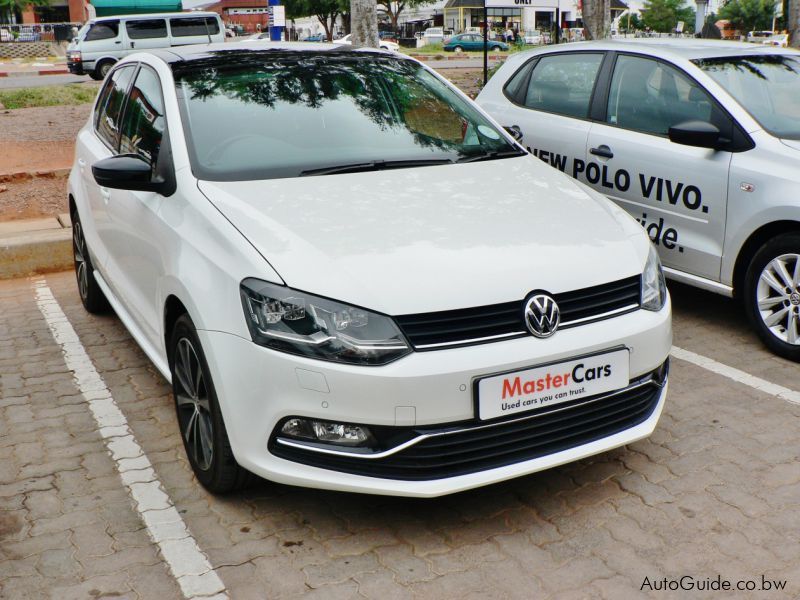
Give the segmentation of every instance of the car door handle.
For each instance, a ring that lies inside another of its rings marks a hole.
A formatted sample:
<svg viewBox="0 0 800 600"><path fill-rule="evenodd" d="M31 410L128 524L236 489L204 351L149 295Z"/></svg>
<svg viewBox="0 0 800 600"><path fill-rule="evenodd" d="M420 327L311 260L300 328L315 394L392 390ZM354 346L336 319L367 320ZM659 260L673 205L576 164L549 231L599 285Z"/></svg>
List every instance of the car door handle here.
<svg viewBox="0 0 800 600"><path fill-rule="evenodd" d="M108 204L108 202L110 198L111 193L110 192L107 188L101 187L100 189L100 193L103 199L105 204Z"/></svg>
<svg viewBox="0 0 800 600"><path fill-rule="evenodd" d="M130 44L130 46L132 49L135 48L135 42L131 41Z"/></svg>
<svg viewBox="0 0 800 600"><path fill-rule="evenodd" d="M609 159L613 158L614 155L610 148L606 145L600 145L599 147L590 149L590 154L594 155Z"/></svg>

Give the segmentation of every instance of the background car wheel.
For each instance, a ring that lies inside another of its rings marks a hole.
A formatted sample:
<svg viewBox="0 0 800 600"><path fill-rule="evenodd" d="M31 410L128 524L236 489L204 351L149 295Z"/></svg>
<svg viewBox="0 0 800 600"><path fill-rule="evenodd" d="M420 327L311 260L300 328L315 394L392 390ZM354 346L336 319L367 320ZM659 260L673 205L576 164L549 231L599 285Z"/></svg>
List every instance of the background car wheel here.
<svg viewBox="0 0 800 600"><path fill-rule="evenodd" d="M89 71L88 74L92 80L99 81L103 80L105 78L96 71Z"/></svg>
<svg viewBox="0 0 800 600"><path fill-rule="evenodd" d="M754 256L747 271L745 279L744 301L748 316L759 336L768 348L778 355L791 360L800 362L800 233L790 233L778 236L762 246Z"/></svg>
<svg viewBox="0 0 800 600"><path fill-rule="evenodd" d="M455 46L453 50L455 51L453 52L459 53L463 52L463 48L460 46Z"/></svg>
<svg viewBox="0 0 800 600"><path fill-rule="evenodd" d="M101 80L104 79L114 64L114 62L110 60L101 61L95 68L95 72L97 76L97 80Z"/></svg>
<svg viewBox="0 0 800 600"><path fill-rule="evenodd" d="M73 246L74 266L80 299L87 312L94 314L105 312L110 308L105 296L93 275L93 266L80 219L76 209L71 212Z"/></svg>
<svg viewBox="0 0 800 600"><path fill-rule="evenodd" d="M237 464L232 452L211 376L196 330L189 316L184 313L176 322L170 339L170 363L173 390L179 427L185 450L195 475L202 485L212 493L225 493L244 487L251 479L250 474Z"/></svg>
<svg viewBox="0 0 800 600"><path fill-rule="evenodd" d="M503 50L498 46L496 46L492 48L493 53L494 52L499 52Z"/></svg>

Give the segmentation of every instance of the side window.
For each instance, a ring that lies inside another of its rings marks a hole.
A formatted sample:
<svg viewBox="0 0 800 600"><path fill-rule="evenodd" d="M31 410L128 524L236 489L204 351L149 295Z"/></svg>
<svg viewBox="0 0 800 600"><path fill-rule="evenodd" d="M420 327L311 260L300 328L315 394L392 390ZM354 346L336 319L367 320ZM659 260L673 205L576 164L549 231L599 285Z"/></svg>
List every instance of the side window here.
<svg viewBox="0 0 800 600"><path fill-rule="evenodd" d="M113 77L106 80L98 96L94 110L93 119L93 123L96 129L97 128L100 116L104 109L108 99L108 96L114 84Z"/></svg>
<svg viewBox="0 0 800 600"><path fill-rule="evenodd" d="M504 88L505 95L511 100L516 103L524 102L525 97L523 93L525 91L523 87L536 61L530 61L517 71L506 84Z"/></svg>
<svg viewBox="0 0 800 600"><path fill-rule="evenodd" d="M606 120L609 124L646 133L666 136L670 126L689 120L700 120L724 126L724 121L707 92L675 68L658 61L641 57L622 55L617 58L610 90Z"/></svg>
<svg viewBox="0 0 800 600"><path fill-rule="evenodd" d="M130 92L121 127L120 154L137 154L146 160L154 167L157 160L165 127L164 106L160 82L154 71L143 65Z"/></svg>
<svg viewBox="0 0 800 600"><path fill-rule="evenodd" d="M593 88L603 57L602 53L574 53L546 56L542 57L536 65L530 79L524 101L525 107L580 118L588 117Z"/></svg>
<svg viewBox="0 0 800 600"><path fill-rule="evenodd" d="M219 27L217 19L210 17L182 17L170 19L170 26L173 37L184 37L193 36L214 35L219 33Z"/></svg>
<svg viewBox="0 0 800 600"><path fill-rule="evenodd" d="M116 151L119 138L119 122L128 86L135 70L134 65L120 67L112 75L110 79L111 83L104 105L100 112L96 126L97 133L110 147Z"/></svg>
<svg viewBox="0 0 800 600"><path fill-rule="evenodd" d="M126 22L126 31L130 39L142 39L167 38L167 32L166 21L162 19L150 19L148 20L132 20Z"/></svg>
<svg viewBox="0 0 800 600"><path fill-rule="evenodd" d="M103 21L92 25L86 35L83 41L94 41L117 38L119 33L119 21Z"/></svg>

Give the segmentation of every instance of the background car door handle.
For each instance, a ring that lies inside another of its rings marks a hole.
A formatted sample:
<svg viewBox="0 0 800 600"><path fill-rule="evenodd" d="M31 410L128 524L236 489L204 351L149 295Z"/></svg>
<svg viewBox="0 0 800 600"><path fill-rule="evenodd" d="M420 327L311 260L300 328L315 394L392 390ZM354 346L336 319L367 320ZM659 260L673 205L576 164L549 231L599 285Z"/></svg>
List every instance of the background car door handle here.
<svg viewBox="0 0 800 600"><path fill-rule="evenodd" d="M606 145L602 145L598 147L590 149L591 154L605 158L611 159L614 155L610 148Z"/></svg>

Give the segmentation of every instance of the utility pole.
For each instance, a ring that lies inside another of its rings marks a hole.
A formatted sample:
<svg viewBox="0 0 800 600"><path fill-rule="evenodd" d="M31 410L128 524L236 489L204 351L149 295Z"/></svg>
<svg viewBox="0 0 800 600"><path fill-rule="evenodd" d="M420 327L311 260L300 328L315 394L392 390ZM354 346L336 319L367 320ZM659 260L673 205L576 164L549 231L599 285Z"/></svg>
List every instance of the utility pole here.
<svg viewBox="0 0 800 600"><path fill-rule="evenodd" d="M484 0L483 13L483 81L485 87L488 81L488 10L486 4L486 0Z"/></svg>

